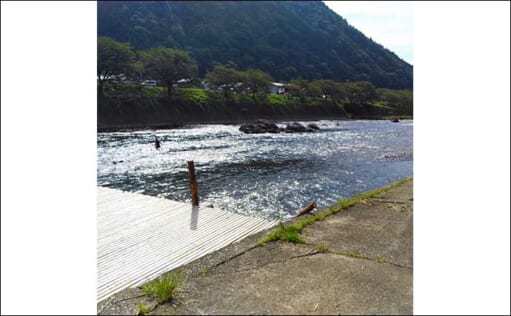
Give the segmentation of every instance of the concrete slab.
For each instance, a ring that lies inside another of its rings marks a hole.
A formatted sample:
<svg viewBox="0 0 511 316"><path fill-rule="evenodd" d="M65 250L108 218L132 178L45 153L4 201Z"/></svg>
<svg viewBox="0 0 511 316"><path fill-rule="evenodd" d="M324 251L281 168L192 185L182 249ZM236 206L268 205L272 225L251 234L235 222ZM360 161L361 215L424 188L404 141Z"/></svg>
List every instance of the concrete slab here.
<svg viewBox="0 0 511 316"><path fill-rule="evenodd" d="M261 232L190 263L179 269L185 276L185 281L173 300L163 304L155 304L138 289L124 290L98 305L98 311L102 314L137 314L138 304L142 303L154 309L151 314L159 315L192 314L413 314L412 273L412 181L408 181L375 198L370 199L305 228L302 235L308 244L294 244L282 241L269 243L261 247L257 247L257 240L267 232ZM325 253L318 252L318 245L326 245L328 249ZM352 257L351 252L360 254Z"/></svg>
<svg viewBox="0 0 511 316"><path fill-rule="evenodd" d="M375 199L370 199L364 203L358 204L333 216L309 226L304 229L303 234L305 241L310 244L318 244L323 243L328 246L329 250L335 252L357 252L367 257L408 267L413 267L413 212L411 196L413 183L410 181L400 186L392 189Z"/></svg>
<svg viewBox="0 0 511 316"><path fill-rule="evenodd" d="M207 276L195 278L189 281L183 291L194 295L183 295L177 306L160 305L153 314L360 314L412 314L412 273L409 269L367 260L361 260L333 254L316 254L314 255L285 260L284 262L268 264L262 267L228 273L213 273Z"/></svg>

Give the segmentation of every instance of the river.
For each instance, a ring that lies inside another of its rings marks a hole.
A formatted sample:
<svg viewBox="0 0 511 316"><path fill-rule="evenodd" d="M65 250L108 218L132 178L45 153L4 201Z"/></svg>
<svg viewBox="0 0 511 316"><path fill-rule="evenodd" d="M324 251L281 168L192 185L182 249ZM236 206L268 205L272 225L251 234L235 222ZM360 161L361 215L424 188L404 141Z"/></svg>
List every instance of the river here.
<svg viewBox="0 0 511 316"><path fill-rule="evenodd" d="M181 201L191 201L188 185L186 160L195 160L201 205L210 205L235 212L270 218L287 218L296 214L297 210L313 200L321 207L327 206L342 198L385 185L393 181L413 175L413 122L405 120L400 122L355 120L331 121L316 121L321 130L315 133L277 134L245 134L238 131L239 125L198 125L175 129L148 131L97 133L97 180L99 185ZM161 148L157 151L154 146L154 134L161 140Z"/></svg>

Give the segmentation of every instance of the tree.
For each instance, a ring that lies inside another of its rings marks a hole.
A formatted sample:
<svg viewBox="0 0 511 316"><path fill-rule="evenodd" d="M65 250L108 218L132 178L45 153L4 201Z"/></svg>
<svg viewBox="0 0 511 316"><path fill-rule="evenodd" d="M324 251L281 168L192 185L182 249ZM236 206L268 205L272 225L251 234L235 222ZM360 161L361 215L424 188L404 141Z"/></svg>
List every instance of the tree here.
<svg viewBox="0 0 511 316"><path fill-rule="evenodd" d="M306 93L309 97L313 97L317 98L318 97L322 97L324 94L323 88L322 81L318 80L315 80L307 82L306 89Z"/></svg>
<svg viewBox="0 0 511 316"><path fill-rule="evenodd" d="M135 54L128 43L124 43L118 42L108 37L98 37L97 50L97 76L99 84L99 91L101 96L103 92L104 83L114 75L118 75L124 73L129 73L131 65L135 58Z"/></svg>
<svg viewBox="0 0 511 316"><path fill-rule="evenodd" d="M346 87L346 96L349 103L356 105L365 105L374 101L378 96L375 86L370 83L371 82L362 81L360 82L355 82L345 83Z"/></svg>
<svg viewBox="0 0 511 316"><path fill-rule="evenodd" d="M305 80L299 79L295 79L297 80L293 80L288 84L287 89L290 95L294 96L299 98L301 102L305 102L305 101L307 94L307 90L308 82Z"/></svg>
<svg viewBox="0 0 511 316"><path fill-rule="evenodd" d="M323 93L333 101L336 102L342 102L346 99L347 95L346 85L343 83L330 80L322 80L322 89Z"/></svg>
<svg viewBox="0 0 511 316"><path fill-rule="evenodd" d="M413 115L413 94L411 90L394 90L381 88L377 90L379 100L380 100L387 106L394 108L396 112L406 115Z"/></svg>
<svg viewBox="0 0 511 316"><path fill-rule="evenodd" d="M335 81L329 80L318 80L317 82L321 91L322 95L326 96L327 98L334 99L336 95L337 89L337 84Z"/></svg>
<svg viewBox="0 0 511 316"><path fill-rule="evenodd" d="M268 91L269 85L272 81L272 77L266 73L260 70L256 69L249 69L243 72L242 71L243 76L242 78L244 86L250 89L255 100L257 93L264 93Z"/></svg>
<svg viewBox="0 0 511 316"><path fill-rule="evenodd" d="M236 90L238 83L242 82L243 78L243 74L239 71L233 68L227 66L221 65L216 65L211 72L206 73L206 80L208 84L216 88L220 88L224 91L224 96L227 97L231 91Z"/></svg>
<svg viewBox="0 0 511 316"><path fill-rule="evenodd" d="M140 57L139 55L138 58L138 59L131 64L128 73L130 76L131 77L139 81L143 79L144 73L144 66L143 62Z"/></svg>
<svg viewBox="0 0 511 316"><path fill-rule="evenodd" d="M173 93L173 87L180 79L187 78L192 78L196 76L197 72L197 65L185 51L171 48L153 48L142 53L144 66L144 73L153 79L161 81L167 88L168 96L171 97Z"/></svg>

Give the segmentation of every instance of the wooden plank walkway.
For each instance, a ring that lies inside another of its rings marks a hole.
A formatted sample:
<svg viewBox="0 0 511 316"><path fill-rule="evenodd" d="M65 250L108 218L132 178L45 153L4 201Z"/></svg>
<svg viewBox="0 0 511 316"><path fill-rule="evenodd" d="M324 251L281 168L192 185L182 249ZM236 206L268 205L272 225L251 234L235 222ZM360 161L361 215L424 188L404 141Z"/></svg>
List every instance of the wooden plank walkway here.
<svg viewBox="0 0 511 316"><path fill-rule="evenodd" d="M246 216L208 207L193 207L189 204L135 193L130 193L108 188L97 187L97 298L98 302L125 288L138 286L168 271L192 261L252 234L273 226L278 222Z"/></svg>

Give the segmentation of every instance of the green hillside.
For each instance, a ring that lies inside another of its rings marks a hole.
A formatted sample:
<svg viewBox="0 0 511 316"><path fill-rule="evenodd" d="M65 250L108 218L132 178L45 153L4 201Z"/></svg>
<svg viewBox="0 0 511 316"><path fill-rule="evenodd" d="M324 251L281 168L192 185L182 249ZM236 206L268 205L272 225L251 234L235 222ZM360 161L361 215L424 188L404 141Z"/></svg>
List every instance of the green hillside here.
<svg viewBox="0 0 511 316"><path fill-rule="evenodd" d="M284 81L295 79L331 79L339 81L369 81L378 87L396 89L412 89L412 67L393 53L365 36L349 24L320 1L295 2L259 1L216 2L170 1L153 2L99 1L98 6L98 35L111 37L122 42L129 42L136 50L160 46L178 48L188 51L198 64L199 75L202 76L216 64L230 64L238 69L257 68L271 74L275 80Z"/></svg>

